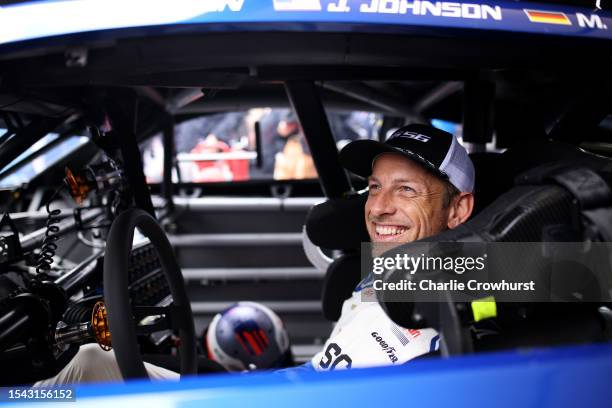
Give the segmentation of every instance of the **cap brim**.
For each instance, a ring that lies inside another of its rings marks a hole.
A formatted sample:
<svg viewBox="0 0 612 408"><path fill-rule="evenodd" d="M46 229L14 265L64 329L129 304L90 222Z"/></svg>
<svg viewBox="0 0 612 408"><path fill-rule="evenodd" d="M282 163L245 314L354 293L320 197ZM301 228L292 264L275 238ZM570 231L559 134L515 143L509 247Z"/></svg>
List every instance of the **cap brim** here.
<svg viewBox="0 0 612 408"><path fill-rule="evenodd" d="M346 145L341 151L339 155L339 159L342 166L353 173L365 178L372 174L372 168L374 159L379 155L385 153L396 153L416 162L445 179L446 175L430 163L423 159L417 154L407 150L396 148L375 140L357 140Z"/></svg>

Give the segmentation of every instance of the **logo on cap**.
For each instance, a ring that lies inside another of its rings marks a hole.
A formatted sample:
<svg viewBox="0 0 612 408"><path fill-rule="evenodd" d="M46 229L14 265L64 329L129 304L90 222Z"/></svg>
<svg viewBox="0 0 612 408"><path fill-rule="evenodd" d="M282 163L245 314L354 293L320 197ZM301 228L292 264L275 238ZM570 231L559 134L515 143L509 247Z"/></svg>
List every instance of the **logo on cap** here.
<svg viewBox="0 0 612 408"><path fill-rule="evenodd" d="M398 137L404 137L416 140L422 142L427 142L432 138L430 137L422 134L411 132L406 132L395 136Z"/></svg>

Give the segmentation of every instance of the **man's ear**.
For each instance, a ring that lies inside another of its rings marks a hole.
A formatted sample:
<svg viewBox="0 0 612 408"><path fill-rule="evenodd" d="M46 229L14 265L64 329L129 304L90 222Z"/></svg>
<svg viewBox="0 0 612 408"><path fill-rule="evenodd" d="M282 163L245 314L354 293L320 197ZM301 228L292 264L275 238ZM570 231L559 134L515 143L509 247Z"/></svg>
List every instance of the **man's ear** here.
<svg viewBox="0 0 612 408"><path fill-rule="evenodd" d="M449 229L454 228L463 223L469 218L473 210L474 202L474 197L472 193L466 192L462 192L455 196L450 204L450 208L448 216L448 221L447 225Z"/></svg>

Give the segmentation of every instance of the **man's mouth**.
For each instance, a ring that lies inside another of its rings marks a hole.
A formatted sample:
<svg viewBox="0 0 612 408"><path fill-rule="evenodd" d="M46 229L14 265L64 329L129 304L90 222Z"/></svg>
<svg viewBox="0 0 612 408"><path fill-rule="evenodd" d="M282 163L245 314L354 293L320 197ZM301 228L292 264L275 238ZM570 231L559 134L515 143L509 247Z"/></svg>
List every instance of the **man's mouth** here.
<svg viewBox="0 0 612 408"><path fill-rule="evenodd" d="M393 240L397 238L407 231L408 229L407 227L398 225L386 225L374 224L376 235L377 240Z"/></svg>

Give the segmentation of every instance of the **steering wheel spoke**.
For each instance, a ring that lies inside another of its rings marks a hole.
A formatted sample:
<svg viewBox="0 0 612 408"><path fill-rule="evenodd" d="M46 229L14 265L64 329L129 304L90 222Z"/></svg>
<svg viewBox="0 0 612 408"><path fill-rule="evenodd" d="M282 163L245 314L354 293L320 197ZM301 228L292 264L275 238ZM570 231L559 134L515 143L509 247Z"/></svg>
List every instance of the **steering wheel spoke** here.
<svg viewBox="0 0 612 408"><path fill-rule="evenodd" d="M172 305L164 307L150 306L140 306L134 307L133 312L134 319L139 322L140 322L148 317L160 316L157 320L152 323L144 324L140 324L136 326L137 335L143 335L152 333L157 331L171 329L175 330L188 329L191 317L184 314L183 308Z"/></svg>

